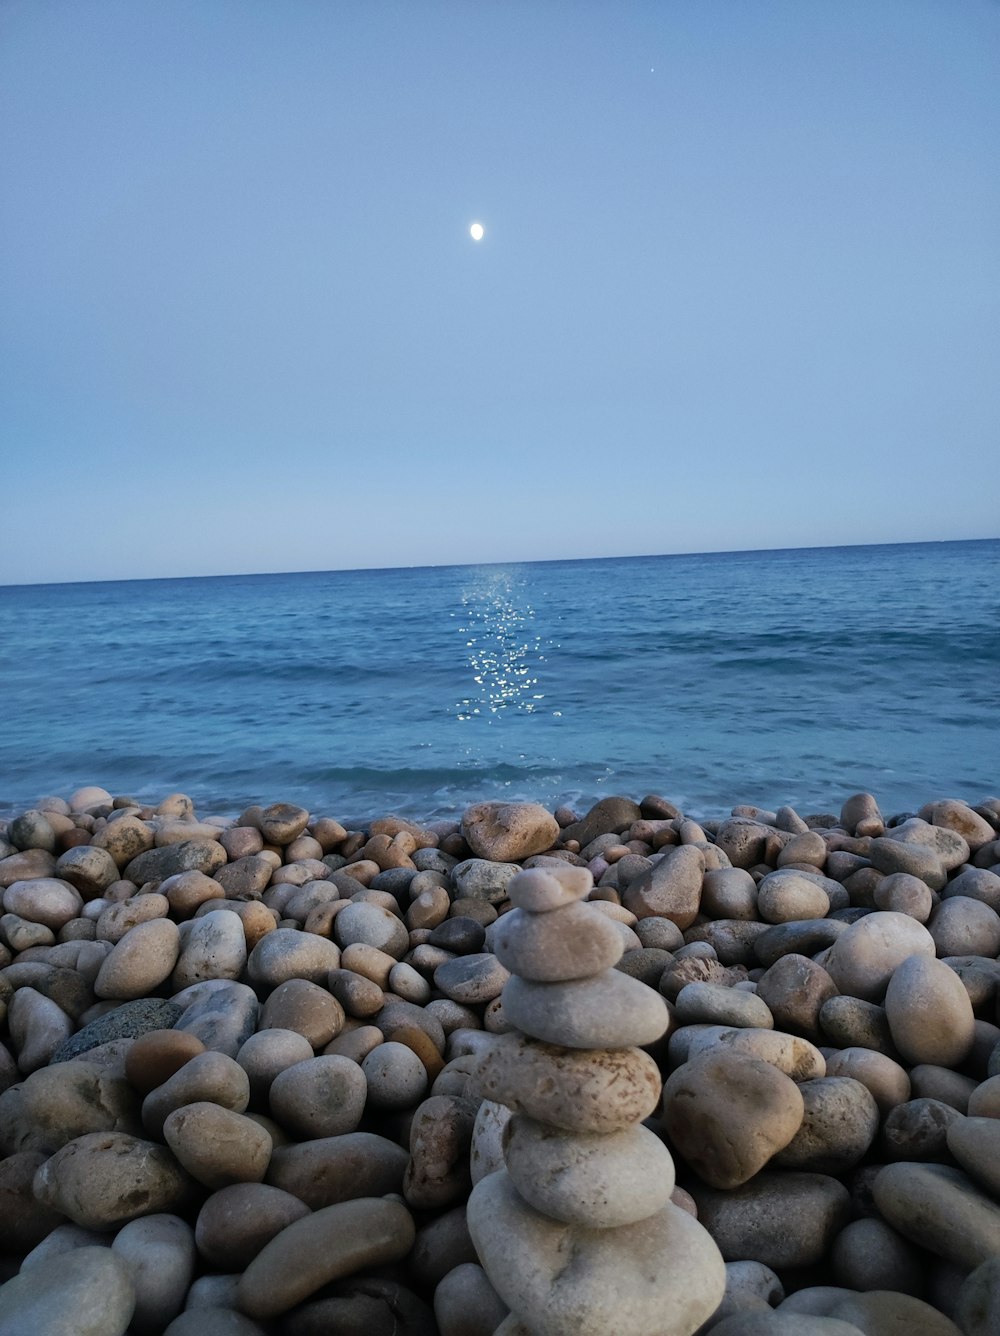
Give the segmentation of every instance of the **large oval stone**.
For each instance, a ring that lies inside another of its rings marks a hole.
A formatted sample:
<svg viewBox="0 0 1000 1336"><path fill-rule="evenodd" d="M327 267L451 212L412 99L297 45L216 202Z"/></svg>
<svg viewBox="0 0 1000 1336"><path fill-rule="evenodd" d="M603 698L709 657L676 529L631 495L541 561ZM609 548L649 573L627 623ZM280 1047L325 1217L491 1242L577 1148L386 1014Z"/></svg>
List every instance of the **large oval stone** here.
<svg viewBox="0 0 1000 1336"><path fill-rule="evenodd" d="M195 1237L199 1253L212 1267L231 1272L242 1271L267 1243L290 1224L308 1214L310 1208L297 1197L276 1187L261 1183L243 1182L227 1186L212 1194L203 1205L197 1219Z"/></svg>
<svg viewBox="0 0 1000 1336"><path fill-rule="evenodd" d="M340 967L340 951L336 944L327 938L294 929L279 928L263 936L250 954L247 964L247 973L252 983L274 988L291 978L303 978L316 983L324 984L330 971Z"/></svg>
<svg viewBox="0 0 1000 1336"><path fill-rule="evenodd" d="M107 1247L82 1247L41 1260L0 1287L0 1331L11 1336L123 1336L129 1326L135 1307L135 1290L126 1264Z"/></svg>
<svg viewBox="0 0 1000 1336"><path fill-rule="evenodd" d="M479 857L493 861L516 862L550 848L559 837L560 829L553 815L539 804L483 802L469 806L462 817L462 834L473 853Z"/></svg>
<svg viewBox="0 0 1000 1336"><path fill-rule="evenodd" d="M366 1132L351 1132L277 1147L273 1153L266 1177L266 1182L293 1195L315 1211L354 1198L400 1193L409 1158L405 1149L387 1138Z"/></svg>
<svg viewBox="0 0 1000 1336"><path fill-rule="evenodd" d="M503 1014L509 1023L526 1034L551 1044L575 1048L619 1048L651 1044L663 1036L670 1024L669 1011L663 998L646 985L618 970L607 970L591 978L554 983L541 983L514 976L505 985L502 995Z"/></svg>
<svg viewBox="0 0 1000 1336"><path fill-rule="evenodd" d="M848 1220L850 1199L846 1188L835 1178L818 1174L765 1170L744 1185L728 1192L692 1185L691 1190L698 1207L699 1218L715 1240L727 1261L755 1260L778 1271L818 1264L823 1259L835 1237Z"/></svg>
<svg viewBox="0 0 1000 1336"><path fill-rule="evenodd" d="M590 977L612 967L623 954L623 941L613 922L586 903L576 902L540 915L517 909L504 915L493 927L488 939L495 955L510 973L538 982L555 982Z"/></svg>
<svg viewBox="0 0 1000 1336"><path fill-rule="evenodd" d="M709 1051L682 1065L668 1079L663 1090L663 1123L668 1136L686 1162L711 1186L730 1190L748 1181L777 1153L793 1140L803 1120L804 1102L796 1083L770 1063L748 1055L725 1050Z"/></svg>
<svg viewBox="0 0 1000 1336"><path fill-rule="evenodd" d="M668 1204L674 1185L674 1165L668 1149L658 1137L642 1125L607 1135L570 1134L515 1114L509 1125L505 1155L507 1170L517 1190L529 1205L552 1219L593 1228L611 1228L645 1219Z"/></svg>
<svg viewBox="0 0 1000 1336"><path fill-rule="evenodd" d="M94 991L98 998L133 1000L147 996L169 977L177 961L180 948L178 926L169 918L154 918L130 929L116 944L103 963L94 985Z"/></svg>
<svg viewBox="0 0 1000 1336"><path fill-rule="evenodd" d="M921 955L933 958L936 953L934 941L927 929L906 914L879 911L867 915L848 927L831 946L824 966L842 993L871 1002L881 1002L894 970L911 955Z"/></svg>
<svg viewBox="0 0 1000 1336"><path fill-rule="evenodd" d="M984 1193L963 1172L943 1165L902 1162L885 1166L876 1178L873 1192L875 1204L888 1223L912 1242L968 1271L1000 1252L1000 1206Z"/></svg>
<svg viewBox="0 0 1000 1336"><path fill-rule="evenodd" d="M363 1198L322 1208L288 1226L267 1243L247 1267L236 1289L239 1309L253 1318L268 1319L282 1314L329 1283L360 1271L392 1263L404 1257L413 1246L416 1232L412 1217L402 1204L387 1198Z"/></svg>
<svg viewBox="0 0 1000 1336"><path fill-rule="evenodd" d="M933 1064L955 1068L962 1063L972 1047L975 1031L975 1018L969 995L959 975L943 962L931 957L915 955L900 963L891 977L885 994L885 1009L892 1038L900 1054L911 1064Z"/></svg>
<svg viewBox="0 0 1000 1336"><path fill-rule="evenodd" d="M174 1213L184 1209L192 1195L194 1184L166 1147L122 1133L89 1133L66 1144L38 1169L33 1185L36 1197L83 1227L101 1231L113 1230L138 1217L161 1212Z"/></svg>
<svg viewBox="0 0 1000 1336"><path fill-rule="evenodd" d="M185 940L173 972L172 985L174 992L209 979L235 980L239 978L247 961L247 943L242 921L238 915L226 910L213 910L195 921Z"/></svg>
<svg viewBox="0 0 1000 1336"><path fill-rule="evenodd" d="M504 1170L480 1180L467 1205L469 1230L491 1283L527 1329L551 1336L605 1336L609 1333L692 1332L714 1311L725 1293L725 1268L717 1248L699 1224L686 1212L670 1204L644 1220L612 1230L591 1229L549 1219L524 1202Z"/></svg>

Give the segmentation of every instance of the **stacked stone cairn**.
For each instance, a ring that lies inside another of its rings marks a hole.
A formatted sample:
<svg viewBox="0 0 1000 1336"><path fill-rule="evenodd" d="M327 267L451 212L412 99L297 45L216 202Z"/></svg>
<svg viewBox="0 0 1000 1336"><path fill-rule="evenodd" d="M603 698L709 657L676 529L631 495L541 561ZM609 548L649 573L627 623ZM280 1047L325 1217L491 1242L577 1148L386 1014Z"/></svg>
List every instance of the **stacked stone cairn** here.
<svg viewBox="0 0 1000 1336"><path fill-rule="evenodd" d="M488 1277L512 1313L500 1330L552 1336L690 1336L718 1307L726 1286L725 1266L716 1244L690 1213L673 1203L674 1163L664 1142L642 1123L659 1106L661 1080L657 1064L641 1046L656 1044L671 1021L663 998L642 982L614 968L623 953L623 939L614 922L581 900L593 890L593 876L587 868L550 866L527 869L514 877L507 888L513 909L499 919L492 937L493 952L511 975L502 992L503 1016L512 1029L482 1055L475 1077L485 1098L514 1112L504 1130L504 1167L478 1180L468 1203L468 1227Z"/></svg>

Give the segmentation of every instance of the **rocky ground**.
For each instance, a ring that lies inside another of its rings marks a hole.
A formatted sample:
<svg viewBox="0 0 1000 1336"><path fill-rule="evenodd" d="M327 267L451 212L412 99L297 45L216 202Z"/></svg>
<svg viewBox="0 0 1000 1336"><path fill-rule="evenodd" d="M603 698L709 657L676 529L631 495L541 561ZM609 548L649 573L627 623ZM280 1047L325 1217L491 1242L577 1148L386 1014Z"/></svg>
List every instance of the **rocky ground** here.
<svg viewBox="0 0 1000 1336"><path fill-rule="evenodd" d="M1000 1330L1000 799L931 801L917 813L883 817L872 794L854 795L831 814L737 808L725 820L695 823L662 798L607 798L583 816L526 803L474 805L459 823L418 824L388 816L357 832L284 803L201 820L184 794L150 807L92 787L0 823L0 1268L0 1336L563 1336L931 1333L983 1336Z"/></svg>

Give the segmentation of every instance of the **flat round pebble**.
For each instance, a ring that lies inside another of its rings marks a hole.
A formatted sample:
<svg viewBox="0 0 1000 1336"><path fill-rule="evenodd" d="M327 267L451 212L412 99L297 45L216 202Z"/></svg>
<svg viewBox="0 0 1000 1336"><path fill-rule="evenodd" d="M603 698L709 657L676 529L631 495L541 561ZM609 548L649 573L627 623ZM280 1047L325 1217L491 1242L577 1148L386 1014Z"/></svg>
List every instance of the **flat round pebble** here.
<svg viewBox="0 0 1000 1336"><path fill-rule="evenodd" d="M434 973L434 984L450 1000L466 1005L474 1005L491 1001L500 994L510 975L495 955L488 953L477 953L455 958L439 966Z"/></svg>

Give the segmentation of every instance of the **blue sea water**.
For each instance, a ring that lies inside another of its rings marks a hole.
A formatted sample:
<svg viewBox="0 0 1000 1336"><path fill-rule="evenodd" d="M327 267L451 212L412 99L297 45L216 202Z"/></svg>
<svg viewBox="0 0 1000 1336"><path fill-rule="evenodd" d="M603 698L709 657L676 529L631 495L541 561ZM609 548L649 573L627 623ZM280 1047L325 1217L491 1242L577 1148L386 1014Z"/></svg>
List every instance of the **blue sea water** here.
<svg viewBox="0 0 1000 1336"><path fill-rule="evenodd" d="M974 801L1000 790L1000 540L532 563L522 565L399 569L0 588L0 810L10 813L51 792L66 795L85 782L153 801L176 789L191 794L202 814L235 812L250 801L292 800L354 826L389 811L427 819L454 814L475 799L505 797L584 806L607 793L662 793L696 816L720 815L736 802L832 811L859 788L874 791L887 812L911 810L932 797L959 796Z"/></svg>

